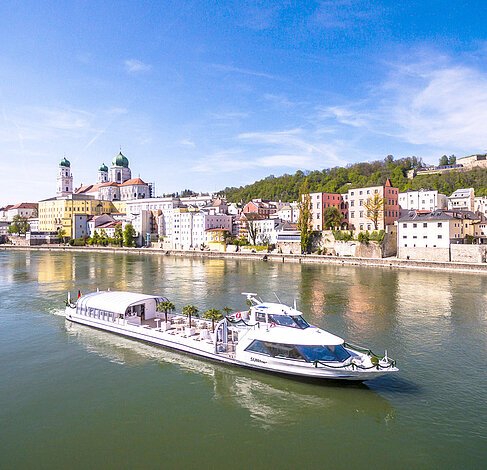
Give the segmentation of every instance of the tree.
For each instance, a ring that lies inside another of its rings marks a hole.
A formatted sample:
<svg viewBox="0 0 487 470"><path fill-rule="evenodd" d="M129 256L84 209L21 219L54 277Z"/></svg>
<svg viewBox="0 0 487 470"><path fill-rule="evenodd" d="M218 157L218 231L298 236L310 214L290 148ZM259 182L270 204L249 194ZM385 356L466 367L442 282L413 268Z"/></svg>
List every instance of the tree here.
<svg viewBox="0 0 487 470"><path fill-rule="evenodd" d="M99 245L101 240L100 235L97 230L95 230L92 237L92 244L95 245Z"/></svg>
<svg viewBox="0 0 487 470"><path fill-rule="evenodd" d="M340 227L342 219L342 215L339 209L335 206L329 206L324 210L323 219L323 228L334 229Z"/></svg>
<svg viewBox="0 0 487 470"><path fill-rule="evenodd" d="M116 225L114 232L114 241L116 245L121 247L123 246L123 242L124 240L122 227L121 223L120 223Z"/></svg>
<svg viewBox="0 0 487 470"><path fill-rule="evenodd" d="M378 231L378 222L384 211L384 199L379 193L375 193L375 194L367 199L364 203L364 207L366 210L366 215L367 219L371 220L374 225L374 229Z"/></svg>
<svg viewBox="0 0 487 470"><path fill-rule="evenodd" d="M172 302L168 301L162 301L164 302L160 302L157 306L157 311L163 311L165 315L165 321L167 324L168 319L167 316L170 311L174 311L175 310L175 306Z"/></svg>
<svg viewBox="0 0 487 470"><path fill-rule="evenodd" d="M108 237L106 232L105 229L101 229L100 232L100 244L103 246L107 246L108 244Z"/></svg>
<svg viewBox="0 0 487 470"><path fill-rule="evenodd" d="M443 155L439 160L439 166L445 166L449 164L449 160L447 156L445 155Z"/></svg>
<svg viewBox="0 0 487 470"><path fill-rule="evenodd" d="M249 213L245 214L245 226L252 245L256 245L257 243L257 236L259 232L258 229L256 222L257 220L261 220L261 217L256 213Z"/></svg>
<svg viewBox="0 0 487 470"><path fill-rule="evenodd" d="M191 317L193 316L197 316L198 311L199 311L197 307L193 305L187 305L182 308L182 314L188 316L189 320L189 325L191 328Z"/></svg>
<svg viewBox="0 0 487 470"><path fill-rule="evenodd" d="M128 247L132 247L135 246L135 239L137 235L135 230L132 224L128 223L123 231L123 238L124 246Z"/></svg>
<svg viewBox="0 0 487 470"><path fill-rule="evenodd" d="M456 157L453 153L448 159L448 163L449 165L453 165L456 164Z"/></svg>
<svg viewBox="0 0 487 470"><path fill-rule="evenodd" d="M223 316L220 310L213 308L210 309L204 312L203 317L203 318L208 319L212 321L212 330L214 333L215 327L215 321L222 320Z"/></svg>
<svg viewBox="0 0 487 470"><path fill-rule="evenodd" d="M64 228L60 227L58 227L57 231L57 235L58 239L62 242L64 242L66 236L66 232Z"/></svg>
<svg viewBox="0 0 487 470"><path fill-rule="evenodd" d="M8 230L9 233L14 234L16 233L20 235L21 234L25 234L29 231L30 227L28 223L28 219L19 215L15 215L12 220L12 222L9 227Z"/></svg>
<svg viewBox="0 0 487 470"><path fill-rule="evenodd" d="M298 223L298 229L301 235L301 249L302 253L308 253L311 247L312 227L311 200L308 180L306 179L301 186L300 191L299 216Z"/></svg>

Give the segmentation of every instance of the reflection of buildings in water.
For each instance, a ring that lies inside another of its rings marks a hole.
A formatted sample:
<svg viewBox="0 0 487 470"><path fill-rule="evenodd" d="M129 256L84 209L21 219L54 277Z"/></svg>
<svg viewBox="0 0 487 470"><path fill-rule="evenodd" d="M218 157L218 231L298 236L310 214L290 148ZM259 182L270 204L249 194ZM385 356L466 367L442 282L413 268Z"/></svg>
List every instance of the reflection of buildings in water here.
<svg viewBox="0 0 487 470"><path fill-rule="evenodd" d="M350 335L356 338L367 338L371 332L375 334L388 330L395 321L397 278L397 271L392 271L382 268L358 268L351 271L347 293L348 297L348 304L343 315L348 325Z"/></svg>
<svg viewBox="0 0 487 470"><path fill-rule="evenodd" d="M50 284L49 289L56 289L56 283L60 282L59 289L64 291L66 288L66 283L73 280L72 258L73 257L66 253L48 252L50 253L42 253L42 256L39 260L37 271L37 279L39 283L39 286L42 290L43 284Z"/></svg>
<svg viewBox="0 0 487 470"><path fill-rule="evenodd" d="M398 320L402 323L416 323L420 318L422 322L429 321L435 318L444 317L450 317L451 313L453 297L451 282L451 275L444 273L421 271L402 271L398 274L397 299L397 310Z"/></svg>
<svg viewBox="0 0 487 470"><path fill-rule="evenodd" d="M335 386L304 382L240 368L232 368L131 340L70 322L66 322L66 330L69 335L75 337L86 350L118 364L139 365L151 360L166 364L172 364L189 373L202 376L213 384L214 399L247 409L253 422L257 425L266 428L276 425L291 424L306 417L339 419L344 413L352 414L361 413L371 415L387 422L394 417L394 411L389 402L367 387L354 384Z"/></svg>

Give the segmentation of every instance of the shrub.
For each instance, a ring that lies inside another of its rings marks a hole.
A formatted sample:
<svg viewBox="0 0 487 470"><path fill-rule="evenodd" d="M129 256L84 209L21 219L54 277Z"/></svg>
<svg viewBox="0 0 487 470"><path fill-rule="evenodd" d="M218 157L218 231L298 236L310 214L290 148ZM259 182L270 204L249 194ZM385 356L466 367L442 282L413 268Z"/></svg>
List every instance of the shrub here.
<svg viewBox="0 0 487 470"><path fill-rule="evenodd" d="M340 241L349 241L353 240L353 231L343 231L339 230L337 231L332 231L333 235L335 240Z"/></svg>
<svg viewBox="0 0 487 470"><path fill-rule="evenodd" d="M357 238L359 242L365 244L369 244L370 236L369 232L367 231L365 232L361 232L359 233Z"/></svg>
<svg viewBox="0 0 487 470"><path fill-rule="evenodd" d="M375 241L379 243L382 243L384 239L385 235L385 231L384 230L380 230L378 231L374 231L370 234L369 238L371 241Z"/></svg>

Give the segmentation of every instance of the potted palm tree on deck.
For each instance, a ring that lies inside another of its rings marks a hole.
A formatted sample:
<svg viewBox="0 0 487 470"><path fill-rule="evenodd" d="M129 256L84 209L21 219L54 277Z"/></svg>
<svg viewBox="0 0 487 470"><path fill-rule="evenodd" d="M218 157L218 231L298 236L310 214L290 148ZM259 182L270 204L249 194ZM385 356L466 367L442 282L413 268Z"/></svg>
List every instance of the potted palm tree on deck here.
<svg viewBox="0 0 487 470"><path fill-rule="evenodd" d="M192 325L191 320L192 316L197 316L198 312L199 311L197 307L193 305L187 305L182 308L182 314L186 316L188 316L189 324L189 331L186 333L189 335L194 334L194 333L192 329Z"/></svg>
<svg viewBox="0 0 487 470"><path fill-rule="evenodd" d="M212 332L216 331L215 330L215 321L222 320L223 316L220 310L213 308L210 309L204 312L203 317L204 318L212 321Z"/></svg>
<svg viewBox="0 0 487 470"><path fill-rule="evenodd" d="M172 302L168 301L162 301L164 302L160 302L157 306L157 311L163 311L165 315L165 322L167 328L168 318L168 313L175 310L175 306Z"/></svg>

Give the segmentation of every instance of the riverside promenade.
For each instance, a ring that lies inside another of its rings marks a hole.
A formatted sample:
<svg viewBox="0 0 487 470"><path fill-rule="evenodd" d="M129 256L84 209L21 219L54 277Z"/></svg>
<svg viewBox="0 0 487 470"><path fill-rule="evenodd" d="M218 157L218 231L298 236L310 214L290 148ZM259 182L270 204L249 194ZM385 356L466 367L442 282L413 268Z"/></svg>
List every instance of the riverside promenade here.
<svg viewBox="0 0 487 470"><path fill-rule="evenodd" d="M394 257L382 258L364 258L344 256L336 256L309 254L292 254L236 252L226 252L191 250L166 250L158 248L97 247L77 247L58 245L23 246L7 245L0 245L0 251L52 251L112 253L163 256L172 256L217 259L242 259L260 262L295 263L312 264L330 264L334 265L363 266L390 268L413 269L483 273L487 274L487 263L432 262L434 261L409 260L399 259Z"/></svg>

